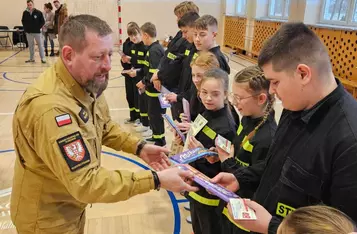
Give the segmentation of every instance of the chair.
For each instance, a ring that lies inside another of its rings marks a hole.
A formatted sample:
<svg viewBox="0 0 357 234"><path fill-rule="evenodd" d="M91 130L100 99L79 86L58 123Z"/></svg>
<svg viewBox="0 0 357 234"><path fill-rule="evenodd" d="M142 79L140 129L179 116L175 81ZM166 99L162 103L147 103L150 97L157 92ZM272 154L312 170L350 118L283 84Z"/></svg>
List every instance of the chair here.
<svg viewBox="0 0 357 234"><path fill-rule="evenodd" d="M3 47L6 47L8 46L8 40L11 44L11 45L13 49L13 44L11 39L9 35L11 33L9 32L0 32L0 39L5 39L6 39L6 45L4 46L2 42L1 41L1 40L0 41L0 45ZM0 26L0 30L8 30L10 29L6 26Z"/></svg>
<svg viewBox="0 0 357 234"><path fill-rule="evenodd" d="M25 32L21 31L23 32L15 32L14 31L12 40L14 45L16 45L21 42L21 43L25 43L26 44L26 48L28 47L28 43ZM23 30L23 26L15 26L14 29L17 30L15 29ZM22 49L22 46L21 47Z"/></svg>

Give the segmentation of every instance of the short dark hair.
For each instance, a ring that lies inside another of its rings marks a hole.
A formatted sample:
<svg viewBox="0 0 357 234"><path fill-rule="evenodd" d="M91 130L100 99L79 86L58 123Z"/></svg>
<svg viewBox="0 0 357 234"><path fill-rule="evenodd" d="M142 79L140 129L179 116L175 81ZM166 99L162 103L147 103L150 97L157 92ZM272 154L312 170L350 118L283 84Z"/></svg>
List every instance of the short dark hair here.
<svg viewBox="0 0 357 234"><path fill-rule="evenodd" d="M208 30L209 25L210 26L214 27L218 27L218 23L216 18L211 15L204 15L195 21L195 28L199 30Z"/></svg>
<svg viewBox="0 0 357 234"><path fill-rule="evenodd" d="M178 22L178 27L180 28L184 27L188 27L193 28L195 24L195 21L199 18L199 14L195 12L189 12L182 16L182 17Z"/></svg>
<svg viewBox="0 0 357 234"><path fill-rule="evenodd" d="M317 35L304 24L302 23L287 23L282 25L280 29L269 39L266 42L260 52L258 59L258 65L261 67L269 63L271 63L275 71L279 72L285 70L294 70L298 64L303 63L307 65L314 66L320 71L324 73L328 72L332 72L331 62L326 48Z"/></svg>
<svg viewBox="0 0 357 234"><path fill-rule="evenodd" d="M135 22L129 22L127 26L127 32L128 36L137 36L135 35L140 34L140 29L137 23Z"/></svg>
<svg viewBox="0 0 357 234"><path fill-rule="evenodd" d="M61 50L65 45L69 45L75 50L81 52L85 48L87 44L86 37L86 31L92 31L97 32L99 36L103 37L112 34L113 32L109 25L106 22L95 16L85 14L81 14L83 15L70 16L67 22L64 23L61 27L59 35L59 45Z"/></svg>
<svg viewBox="0 0 357 234"><path fill-rule="evenodd" d="M27 0L27 4L28 3L32 2L30 3L34 4L33 0Z"/></svg>
<svg viewBox="0 0 357 234"><path fill-rule="evenodd" d="M147 22L141 26L141 30L143 33L147 33L150 37L155 38L156 38L157 34L156 28L154 24L150 22Z"/></svg>

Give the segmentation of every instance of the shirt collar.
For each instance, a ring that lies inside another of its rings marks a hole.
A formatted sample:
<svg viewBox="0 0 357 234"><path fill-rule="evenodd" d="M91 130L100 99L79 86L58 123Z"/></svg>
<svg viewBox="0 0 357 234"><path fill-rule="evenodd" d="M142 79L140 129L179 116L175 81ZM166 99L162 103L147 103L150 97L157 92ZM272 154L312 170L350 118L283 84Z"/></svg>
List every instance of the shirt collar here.
<svg viewBox="0 0 357 234"><path fill-rule="evenodd" d="M57 76L61 79L65 86L76 99L82 103L82 104L87 105L91 104L94 100L95 99L91 97L89 93L85 91L85 90L73 77L69 72L65 65L64 64L61 58L59 58L56 63L55 65L55 69Z"/></svg>
<svg viewBox="0 0 357 234"><path fill-rule="evenodd" d="M300 113L300 117L303 122L307 124L311 122L312 119L317 118L326 113L326 111L342 97L345 91L343 86L339 80L335 79L337 83L337 88L324 98L316 104L310 109L299 112Z"/></svg>

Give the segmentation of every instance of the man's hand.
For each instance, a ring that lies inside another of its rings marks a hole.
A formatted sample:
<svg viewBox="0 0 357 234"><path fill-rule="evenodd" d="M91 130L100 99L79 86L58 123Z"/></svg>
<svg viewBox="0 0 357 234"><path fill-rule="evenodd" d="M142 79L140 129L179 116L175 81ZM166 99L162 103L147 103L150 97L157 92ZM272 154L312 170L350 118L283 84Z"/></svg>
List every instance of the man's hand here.
<svg viewBox="0 0 357 234"><path fill-rule="evenodd" d="M171 103L177 102L177 94L173 93L168 93L170 94L165 95L166 99Z"/></svg>
<svg viewBox="0 0 357 234"><path fill-rule="evenodd" d="M223 162L229 158L235 157L234 156L234 146L232 143L231 148L230 154L229 154L218 146L216 144L216 150L219 156L220 161Z"/></svg>
<svg viewBox="0 0 357 234"><path fill-rule="evenodd" d="M255 232L260 233L264 233L264 234L268 233L268 230L269 224L272 218L272 216L264 207L257 203L248 199L245 199L245 201L246 205L253 209L255 212L257 219L255 220L235 220L236 223L249 230ZM228 204L228 208L229 214L230 215L233 220L233 216L231 206L232 205Z"/></svg>
<svg viewBox="0 0 357 234"><path fill-rule="evenodd" d="M234 175L230 173L222 173L224 172L218 174L218 175L211 179L211 182L222 186L233 192L235 192L239 190L239 183Z"/></svg>
<svg viewBox="0 0 357 234"><path fill-rule="evenodd" d="M174 192L181 192L183 191L194 192L198 191L198 188L190 185L192 181L193 177L193 173L189 171L185 171L178 168L179 167L174 167L169 169L168 169L158 172L157 172L161 185L161 187L167 190Z"/></svg>
<svg viewBox="0 0 357 234"><path fill-rule="evenodd" d="M156 80L158 80L158 74L157 76L158 72L156 72L154 73L153 74L150 80L151 83Z"/></svg>
<svg viewBox="0 0 357 234"><path fill-rule="evenodd" d="M197 148L199 147L204 148L204 147L201 142L198 141L195 137L191 136L188 140L189 140L188 144L188 148L191 149Z"/></svg>
<svg viewBox="0 0 357 234"><path fill-rule="evenodd" d="M219 157L215 156L207 156L205 157L208 162L212 164L213 164L220 161ZM208 150L215 152L216 152L216 148L214 147L212 147Z"/></svg>
<svg viewBox="0 0 357 234"><path fill-rule="evenodd" d="M170 167L170 162L167 156L166 157L166 152L168 155L169 151L169 150L163 147L160 147L155 145L145 144L139 156L142 159L150 166L155 170L159 171Z"/></svg>

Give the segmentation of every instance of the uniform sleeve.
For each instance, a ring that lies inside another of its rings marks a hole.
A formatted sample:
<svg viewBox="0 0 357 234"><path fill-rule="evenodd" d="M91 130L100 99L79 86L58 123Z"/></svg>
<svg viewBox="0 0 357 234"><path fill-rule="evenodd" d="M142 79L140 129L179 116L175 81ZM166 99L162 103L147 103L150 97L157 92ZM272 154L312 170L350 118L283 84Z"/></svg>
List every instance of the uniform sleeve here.
<svg viewBox="0 0 357 234"><path fill-rule="evenodd" d="M273 216L269 224L268 229L268 234L276 234L279 226L282 221L283 220L275 216Z"/></svg>
<svg viewBox="0 0 357 234"><path fill-rule="evenodd" d="M104 168L99 165L99 156L95 148L97 137L82 131L75 117L71 116L70 120L65 118L68 113L59 109L52 109L41 116L34 124L34 149L40 158L53 173L63 184L71 195L76 199L84 203L103 203L116 202L128 199L135 195L145 193L154 188L154 183L152 175L150 171L140 171L135 173L123 170L115 170L111 171ZM65 123L60 128L56 121L56 117L61 117Z"/></svg>
<svg viewBox="0 0 357 234"><path fill-rule="evenodd" d="M242 167L233 173L234 175L237 179L239 183L241 189L255 191L258 187L263 173L265 169L266 161L260 161L262 162L256 164L249 167Z"/></svg>
<svg viewBox="0 0 357 234"><path fill-rule="evenodd" d="M115 122L111 120L110 120L105 124L105 128L103 134L102 144L118 151L123 151L128 153L135 154L137 147L137 145L140 140L140 139L134 136L130 133L124 131L120 126L120 125Z"/></svg>
<svg viewBox="0 0 357 234"><path fill-rule="evenodd" d="M356 171L357 165L357 142L348 147L347 143L345 149L334 161L332 166L331 181L331 185L328 192L331 194L329 201L325 201L323 202L342 211L345 213L356 222L357 220L357 208L352 204L356 204L357 200L357 175Z"/></svg>
<svg viewBox="0 0 357 234"><path fill-rule="evenodd" d="M149 52L149 73L147 74L146 75L144 79L146 85L150 83L150 79L152 78L153 72L154 74L157 70L159 66L162 56L163 56L160 51L156 50L153 50Z"/></svg>

